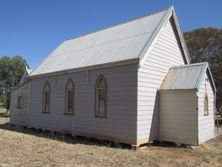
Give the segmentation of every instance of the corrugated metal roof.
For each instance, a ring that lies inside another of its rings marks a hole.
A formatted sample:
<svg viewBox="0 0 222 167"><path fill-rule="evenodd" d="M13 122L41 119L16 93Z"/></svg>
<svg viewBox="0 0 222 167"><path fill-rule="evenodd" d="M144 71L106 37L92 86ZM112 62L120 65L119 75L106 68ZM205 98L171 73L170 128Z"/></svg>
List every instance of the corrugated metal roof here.
<svg viewBox="0 0 222 167"><path fill-rule="evenodd" d="M167 90L185 89L195 89L199 88L201 82L208 68L208 63L195 63L197 64L193 64L180 66L170 68L162 84L160 89L163 90Z"/></svg>
<svg viewBox="0 0 222 167"><path fill-rule="evenodd" d="M38 68L31 73L31 76L73 69L95 65L103 64L138 58L140 53L143 49L146 44L150 39L157 26L159 25L164 16L167 12L167 10L160 12L115 26L99 31L76 38L65 41L48 56Z"/></svg>

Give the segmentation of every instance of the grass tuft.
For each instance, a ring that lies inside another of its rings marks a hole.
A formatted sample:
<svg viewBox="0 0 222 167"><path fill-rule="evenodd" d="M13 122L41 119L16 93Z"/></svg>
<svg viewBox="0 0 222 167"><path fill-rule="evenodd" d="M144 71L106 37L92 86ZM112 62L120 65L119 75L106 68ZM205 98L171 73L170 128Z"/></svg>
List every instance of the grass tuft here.
<svg viewBox="0 0 222 167"><path fill-rule="evenodd" d="M77 136L73 137L69 135L62 135L59 133L53 133L37 129L28 129L24 127L13 126L8 123L9 119L10 118L0 117L0 166L30 166L28 167L40 166L100 166L104 167L109 166L155 166L221 166L222 162L222 136L221 136L202 145L193 150L185 147L179 147L171 143L157 143L139 148L137 151L131 150L129 146L107 141L103 141L81 137Z"/></svg>

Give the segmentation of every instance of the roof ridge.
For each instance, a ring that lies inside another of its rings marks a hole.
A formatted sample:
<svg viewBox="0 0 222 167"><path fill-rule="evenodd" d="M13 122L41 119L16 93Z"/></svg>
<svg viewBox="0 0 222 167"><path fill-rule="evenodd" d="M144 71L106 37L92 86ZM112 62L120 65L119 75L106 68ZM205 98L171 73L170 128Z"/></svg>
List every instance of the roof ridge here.
<svg viewBox="0 0 222 167"><path fill-rule="evenodd" d="M47 61L49 63L49 62L54 60L52 56L54 55L64 55L66 59L70 59L71 54L62 53L64 52L82 49L86 47L88 48L88 43L84 43L79 46L74 48L70 47L67 47L71 41L72 46L72 41L75 41L79 39L83 39L92 37L96 36L97 33L100 38L105 32L105 34L110 32L111 31L117 32L124 31L127 27L131 28L130 31L131 35L126 33L119 37L117 35L117 40L110 35L107 36L108 42L109 43L135 37L150 32L149 36L151 36L153 31L157 28L155 28L163 18L164 17L165 18L166 13L170 13L168 12L172 10L172 6L166 10L162 10L158 12L154 12L151 14L136 18L129 21L114 25L114 26L107 27L101 30L98 30L78 37L72 38L67 42L67 40L64 41L55 49L36 67L31 74L32 76L37 74L37 73L41 74L46 72L45 71L49 72L53 72L56 68L62 71L63 70L76 66L87 65L92 65L97 62L92 61L92 54L94 53L89 52L88 56L89 57L84 57L84 60L90 60L90 64L89 62L84 64L82 60L80 63L75 63L69 67L65 61L61 61L61 63L58 63L50 64L53 68L48 69L47 65ZM135 44L135 51L129 53L125 51L123 52L124 49L120 50L120 46L116 45L111 45L115 47L113 48L115 49L119 49L115 51L117 52L126 53L126 56L123 56L119 58L118 56L114 56L114 58L104 57L104 55L101 61L97 61L100 63L104 63L109 61L113 62L115 61L119 61L125 59L130 59L134 57L140 52L142 45L148 41L147 36L143 36L145 37L139 38L138 43ZM127 46L127 48L129 44L134 44L133 40L128 40L128 42L124 44L121 48ZM138 25L137 24L137 23L142 26L147 26L147 28L145 27L141 28L136 31L133 28ZM100 45L108 43L107 42L107 40L102 40L98 42L95 43ZM102 50L98 51L96 49L95 49L91 51L100 53L105 52L105 50L101 51ZM90 41L92 42L97 40L98 39L94 38ZM62 66L58 68L56 66L58 65ZM63 58L60 56L59 60ZM59 50L61 46L62 50ZM96 45L93 43L95 46L99 46L97 45ZM99 58L102 56L100 55L100 57L96 56ZM153 20L155 20L154 24ZM91 56L90 58L89 56L90 54ZM52 59L48 58L52 57ZM46 62L46 66L45 64L44 62ZM60 65L63 63L65 64ZM98 32L101 31L101 33ZM75 54L77 54L76 51ZM81 52L80 57L82 53ZM146 24L143 23L145 22ZM91 36L89 35L92 34ZM56 57L57 60L57 56Z"/></svg>
<svg viewBox="0 0 222 167"><path fill-rule="evenodd" d="M81 37L96 33L100 31L102 31L118 26L132 22L142 19L146 17L147 17L163 12L168 10L168 8L166 9L160 10L156 12L151 12L153 13L146 14L142 16L137 17L133 19L131 19L127 21L122 21L122 22L111 25L97 30L84 34L80 35L65 39L64 42L71 40L77 39Z"/></svg>

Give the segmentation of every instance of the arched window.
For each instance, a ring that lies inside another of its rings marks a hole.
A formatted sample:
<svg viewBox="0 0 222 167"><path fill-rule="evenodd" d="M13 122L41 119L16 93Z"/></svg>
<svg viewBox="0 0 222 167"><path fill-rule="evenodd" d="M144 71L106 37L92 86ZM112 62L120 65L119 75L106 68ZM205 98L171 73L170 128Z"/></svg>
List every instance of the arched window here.
<svg viewBox="0 0 222 167"><path fill-rule="evenodd" d="M95 116L98 117L106 117L107 111L107 83L105 77L103 75L99 75L99 76L96 81L95 90Z"/></svg>
<svg viewBox="0 0 222 167"><path fill-rule="evenodd" d="M208 80L206 78L205 83L205 89L204 102L204 116L205 116L209 115L209 111L208 100L207 85Z"/></svg>
<svg viewBox="0 0 222 167"><path fill-rule="evenodd" d="M204 114L205 116L209 115L208 101L208 97L207 93L205 93L204 102Z"/></svg>
<svg viewBox="0 0 222 167"><path fill-rule="evenodd" d="M43 91L43 107L42 112L45 113L49 113L50 111L50 94L51 90L50 92L50 86L48 81L44 84Z"/></svg>
<svg viewBox="0 0 222 167"><path fill-rule="evenodd" d="M23 96L22 95L18 95L17 98L17 109L22 109L24 104L23 105L24 101Z"/></svg>
<svg viewBox="0 0 222 167"><path fill-rule="evenodd" d="M74 85L72 80L70 79L69 79L66 84L65 93L65 114L74 114Z"/></svg>

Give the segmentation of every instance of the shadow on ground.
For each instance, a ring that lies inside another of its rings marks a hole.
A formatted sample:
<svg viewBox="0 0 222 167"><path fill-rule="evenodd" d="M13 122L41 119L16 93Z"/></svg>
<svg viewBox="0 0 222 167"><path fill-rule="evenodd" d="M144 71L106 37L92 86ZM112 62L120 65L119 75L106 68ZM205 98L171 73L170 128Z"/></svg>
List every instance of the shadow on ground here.
<svg viewBox="0 0 222 167"><path fill-rule="evenodd" d="M58 141L64 142L70 144L81 144L99 146L103 146L115 148L130 149L132 148L131 145L122 143L116 143L111 141L105 140L100 140L92 138L84 137L76 135L77 136L73 136L69 134L63 134L59 132L53 132L51 131L32 128L28 128L24 126L21 126L13 125L8 122L4 123L0 123L0 129L12 131L25 134L32 135L39 137L45 138ZM0 119L7 119L4 117L0 116Z"/></svg>
<svg viewBox="0 0 222 167"><path fill-rule="evenodd" d="M132 149L132 146L128 144L118 143L106 140L100 140L92 138L84 137L76 135L77 136L73 136L69 134L63 134L59 132L53 132L51 131L32 128L28 128L24 126L11 125L8 120L9 118L0 115L0 129L12 131L30 135L33 135L38 137L45 138L58 141L64 142L70 144L81 144L97 146L103 146L115 148L130 149ZM176 143L168 142L158 142L156 141L151 144L145 145L144 146L166 147L169 148L184 148L188 146L186 145L177 145ZM219 127L220 132L220 136L222 133L222 126Z"/></svg>

